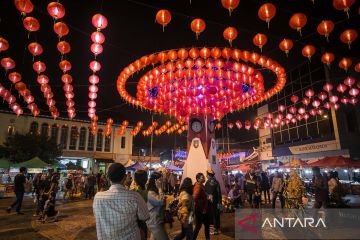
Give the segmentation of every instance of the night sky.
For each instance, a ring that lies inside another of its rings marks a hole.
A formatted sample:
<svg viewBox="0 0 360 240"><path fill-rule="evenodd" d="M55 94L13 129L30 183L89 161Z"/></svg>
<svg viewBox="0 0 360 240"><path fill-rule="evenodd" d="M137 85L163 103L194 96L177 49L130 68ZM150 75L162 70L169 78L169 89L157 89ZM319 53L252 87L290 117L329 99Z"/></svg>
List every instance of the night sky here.
<svg viewBox="0 0 360 240"><path fill-rule="evenodd" d="M349 20L344 12L335 10L330 0L315 0L315 5L309 0L286 0L268 1L276 4L277 12L268 29L266 23L259 19L257 13L260 6L267 1L253 0L242 0L230 17L228 11L222 7L220 0L191 0L172 0L108 0L104 1L96 0L77 1L71 0L60 0L67 12L63 20L70 27L70 34L63 38L71 44L71 52L65 57L73 64L70 73L73 77L75 99L76 118L88 120L87 113L88 91L90 70L88 66L93 57L90 51L91 40L90 35L95 29L91 23L92 16L97 13L101 13L107 17L109 24L103 32L105 36L104 52L96 58L103 66L98 74L100 79L96 110L102 122L111 116L117 124L126 119L133 125L140 120L146 122L151 121L151 114L132 107L121 99L116 89L116 78L125 66L144 55L175 48L187 47L223 47L228 46L222 35L224 29L228 26L236 27L239 35L233 43L233 47L260 53L258 48L252 44L252 37L257 33L267 34L268 41L263 50L263 55L270 57L284 66L287 71L309 60L301 55L301 49L307 44L313 44L318 48L312 62L320 62L321 52L320 48L334 53L336 58L333 64L335 69L341 57L351 57L354 64L359 62L360 43L359 38L352 44L351 50L339 40L340 33L349 28L360 30L359 2L351 7ZM10 45L9 50L0 54L1 58L9 56L14 59L17 65L15 70L21 73L25 82L35 98L35 103L39 106L42 115L50 115L36 78L36 74L32 69L33 58L25 48L30 42L37 41L43 45L44 53L38 58L47 64L47 68L45 74L50 77L50 82L61 117L67 117L63 84L60 78L62 73L58 66L60 55L56 48L58 39L52 28L53 20L46 11L46 6L51 1L33 0L36 9L30 15L39 19L41 29L29 37L22 25L21 16L14 5L14 1L4 0L0 2L0 36L6 38ZM308 21L302 32L302 37L288 25L291 14L302 12L308 16ZM185 146L185 133L174 141L175 135L155 137L154 145L168 147ZM329 42L315 31L317 26L323 19L329 19L335 22L335 29L330 35ZM172 14L172 20L163 33L161 26L155 22L155 14L160 9L168 9ZM190 27L190 21L195 18L203 18L208 26L197 41ZM277 47L282 38L291 38L295 43L288 57ZM229 114L228 119L254 119L254 107L237 113ZM235 140L242 141L256 138L256 131L233 133ZM136 75L128 81L132 82L127 89L131 93L135 93L137 79L140 75ZM271 86L275 81L275 77L263 71L265 77L265 86ZM135 145L149 144L149 137L138 136L135 140ZM166 116L155 115L155 120L162 124L170 118ZM10 82L3 77L0 83L10 89ZM26 104L18 97L17 102L22 105L27 114ZM8 109L7 103L0 103L1 109ZM4 72L1 68L0 73L4 77ZM13 95L17 96L16 91L12 90Z"/></svg>

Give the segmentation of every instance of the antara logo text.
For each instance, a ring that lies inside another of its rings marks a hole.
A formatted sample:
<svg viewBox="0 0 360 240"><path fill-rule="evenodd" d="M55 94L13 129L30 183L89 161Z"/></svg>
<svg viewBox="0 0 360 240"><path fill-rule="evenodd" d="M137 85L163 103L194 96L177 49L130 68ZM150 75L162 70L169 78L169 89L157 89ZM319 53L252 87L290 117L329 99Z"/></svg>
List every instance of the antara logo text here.
<svg viewBox="0 0 360 240"><path fill-rule="evenodd" d="M325 220L321 218L320 218L316 220L313 218L277 218L269 219L271 218L266 218L262 224L262 228L263 228L267 226L271 228L282 227L294 228L297 227L304 227L302 228L310 227L314 228L321 227L326 228Z"/></svg>

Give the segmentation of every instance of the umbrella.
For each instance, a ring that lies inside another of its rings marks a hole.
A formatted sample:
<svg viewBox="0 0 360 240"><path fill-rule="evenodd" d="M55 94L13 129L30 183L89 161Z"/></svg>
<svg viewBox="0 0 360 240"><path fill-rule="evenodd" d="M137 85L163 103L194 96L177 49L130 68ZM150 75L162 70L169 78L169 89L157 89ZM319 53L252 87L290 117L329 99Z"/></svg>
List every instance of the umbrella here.
<svg viewBox="0 0 360 240"><path fill-rule="evenodd" d="M344 157L340 156L335 156L337 157L327 157L320 159L319 160L308 164L308 167L316 167L314 166L321 167L340 167L347 168L356 167L360 167L360 161L354 161L349 158Z"/></svg>
<svg viewBox="0 0 360 240"><path fill-rule="evenodd" d="M137 162L136 163L130 166L126 167L126 170L133 170L131 171L140 170L144 170L145 168L141 163Z"/></svg>
<svg viewBox="0 0 360 240"><path fill-rule="evenodd" d="M11 163L12 164L9 160L5 158L1 158L0 161L0 168L10 168Z"/></svg>
<svg viewBox="0 0 360 240"><path fill-rule="evenodd" d="M180 168L172 165L170 165L165 168L172 171L184 171Z"/></svg>
<svg viewBox="0 0 360 240"><path fill-rule="evenodd" d="M43 161L38 157L35 157L27 161L16 164L15 165L16 167L20 167L35 168L45 168L49 165Z"/></svg>

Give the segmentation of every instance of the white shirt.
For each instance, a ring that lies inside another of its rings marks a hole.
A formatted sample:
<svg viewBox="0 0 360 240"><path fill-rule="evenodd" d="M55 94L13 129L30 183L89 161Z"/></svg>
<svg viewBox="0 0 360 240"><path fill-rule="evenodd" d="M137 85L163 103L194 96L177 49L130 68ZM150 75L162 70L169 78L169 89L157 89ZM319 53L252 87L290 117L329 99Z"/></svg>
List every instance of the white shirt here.
<svg viewBox="0 0 360 240"><path fill-rule="evenodd" d="M141 220L145 221L149 219L149 213L145 202L138 192L126 190L125 187L119 184L116 184L111 186L108 191L98 192L95 196L93 204L93 209L96 220L97 239L102 240L136 240L141 238L140 231L138 227L137 220Z"/></svg>

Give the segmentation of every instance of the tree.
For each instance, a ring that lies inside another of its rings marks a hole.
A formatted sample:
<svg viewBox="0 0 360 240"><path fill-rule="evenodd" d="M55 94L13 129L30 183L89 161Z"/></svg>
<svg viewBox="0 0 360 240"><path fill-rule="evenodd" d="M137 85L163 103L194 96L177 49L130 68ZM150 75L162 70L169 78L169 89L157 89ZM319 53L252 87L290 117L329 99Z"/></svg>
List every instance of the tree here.
<svg viewBox="0 0 360 240"><path fill-rule="evenodd" d="M37 156L45 162L50 164L54 162L55 158L62 155L62 150L58 144L57 144L55 139L49 138L45 136L33 134L20 134L16 133L16 134L8 138L4 145L5 146L0 146L1 155L8 157L11 161L16 163L26 161L32 158Z"/></svg>

